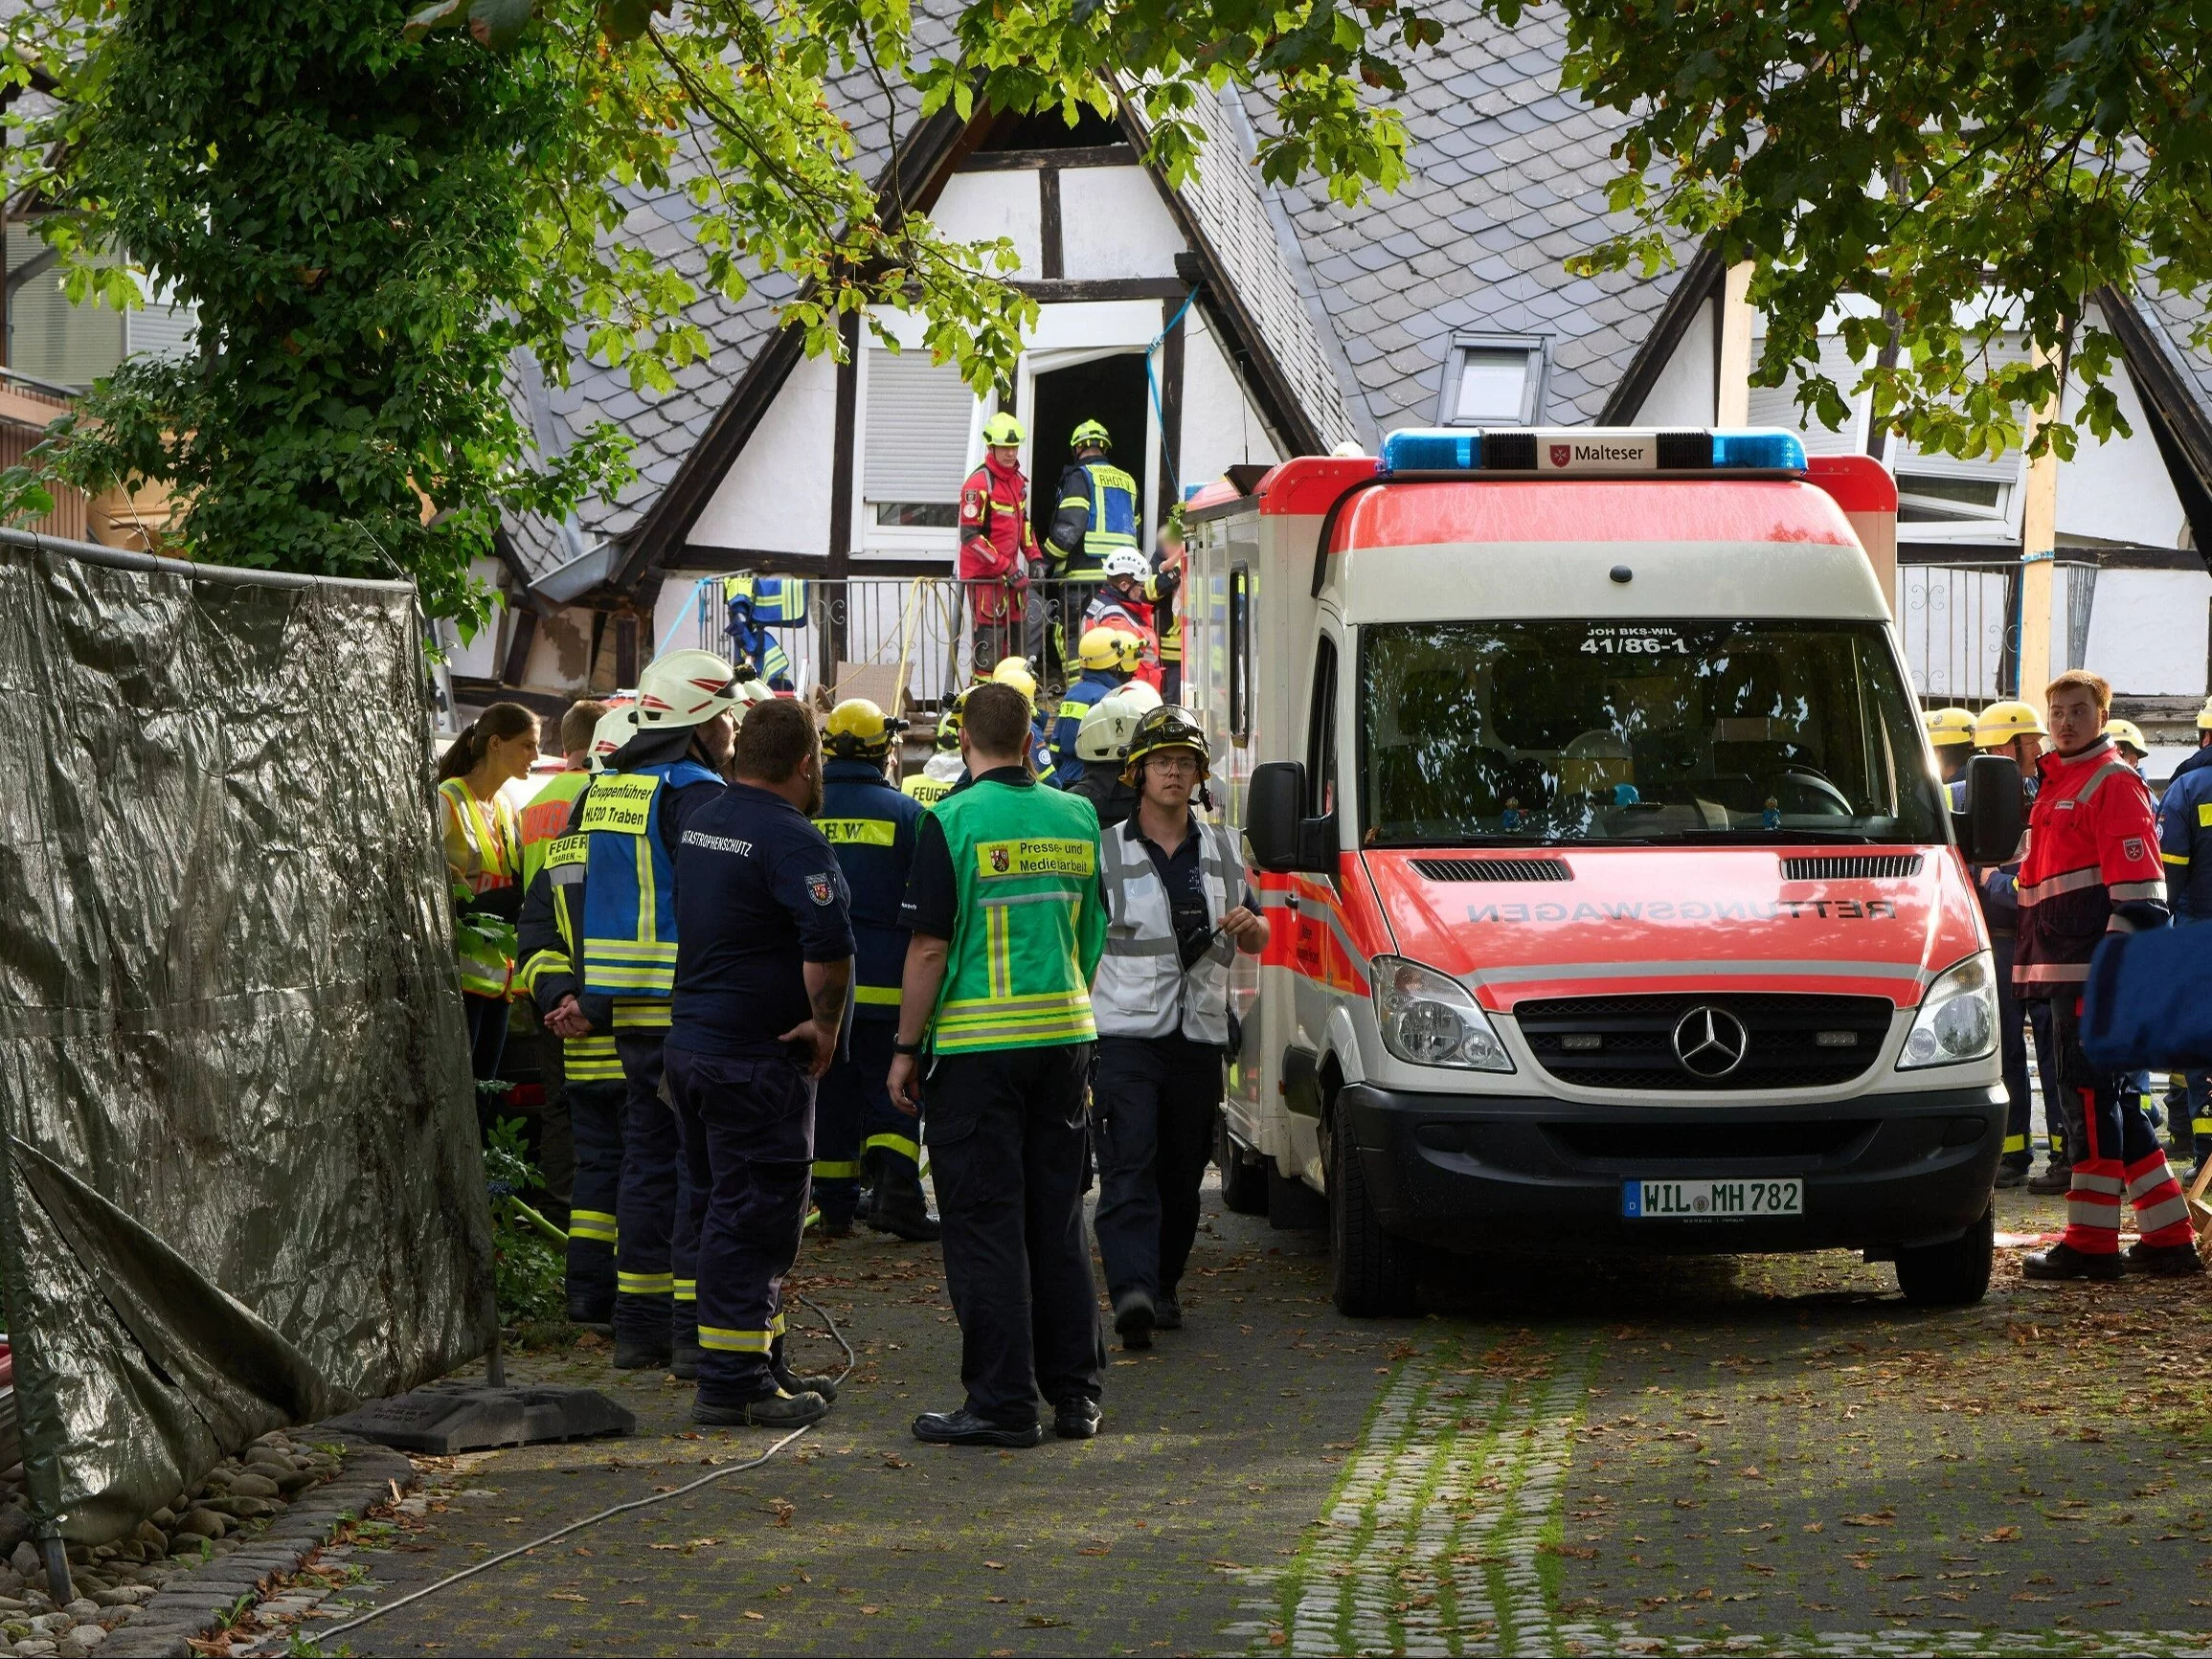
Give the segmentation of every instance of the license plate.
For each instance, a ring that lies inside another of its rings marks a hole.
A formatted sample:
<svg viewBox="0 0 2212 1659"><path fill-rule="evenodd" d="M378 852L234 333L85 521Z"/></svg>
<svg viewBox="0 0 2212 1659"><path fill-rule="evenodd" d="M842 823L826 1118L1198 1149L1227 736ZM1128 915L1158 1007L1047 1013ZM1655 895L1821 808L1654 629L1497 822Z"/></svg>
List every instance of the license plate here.
<svg viewBox="0 0 2212 1659"><path fill-rule="evenodd" d="M1801 1215L1803 1211L1803 1184L1801 1178L1772 1178L1752 1180L1627 1180L1622 1187L1622 1214L1629 1219L1663 1219L1720 1220Z"/></svg>

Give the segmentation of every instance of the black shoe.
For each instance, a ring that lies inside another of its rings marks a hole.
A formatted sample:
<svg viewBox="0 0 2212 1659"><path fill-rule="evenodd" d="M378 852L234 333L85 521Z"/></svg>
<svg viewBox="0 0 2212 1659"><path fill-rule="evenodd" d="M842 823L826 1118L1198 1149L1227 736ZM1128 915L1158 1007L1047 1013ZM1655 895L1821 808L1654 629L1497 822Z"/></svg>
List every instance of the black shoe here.
<svg viewBox="0 0 2212 1659"><path fill-rule="evenodd" d="M2006 1162L1999 1165L1995 1180L1995 1187L1999 1190L2016 1189L2026 1185L2029 1179L2030 1166Z"/></svg>
<svg viewBox="0 0 2212 1659"><path fill-rule="evenodd" d="M624 1338L617 1334L612 1365L619 1370L640 1370L667 1369L671 1360L671 1348L666 1343L652 1343Z"/></svg>
<svg viewBox="0 0 2212 1659"><path fill-rule="evenodd" d="M916 1440L935 1445L987 1446L1024 1449L1037 1446L1045 1437L1041 1423L1021 1426L1008 1426L979 1416L964 1407L948 1413L924 1413L914 1420L912 1429Z"/></svg>
<svg viewBox="0 0 2212 1659"><path fill-rule="evenodd" d="M788 1394L812 1393L821 1396L826 1402L834 1403L839 1397L839 1385L836 1379L825 1375L797 1375L785 1369L775 1369L773 1374L779 1388Z"/></svg>
<svg viewBox="0 0 2212 1659"><path fill-rule="evenodd" d="M704 1352L696 1340L675 1342L673 1346L667 1369L680 1380L696 1381L699 1376Z"/></svg>
<svg viewBox="0 0 2212 1659"><path fill-rule="evenodd" d="M753 1426L786 1429L804 1426L819 1421L828 1413L829 1402L814 1392L789 1393L779 1389L777 1393L737 1404L717 1404L699 1400L693 1406L692 1422L706 1426Z"/></svg>
<svg viewBox="0 0 2212 1659"><path fill-rule="evenodd" d="M855 1230L854 1222L849 1219L835 1220L824 1216L817 1228L820 1239L828 1240L840 1240L853 1237Z"/></svg>
<svg viewBox="0 0 2212 1659"><path fill-rule="evenodd" d="M1055 1409L1054 1430L1058 1437L1067 1440L1087 1440L1096 1437L1103 1413L1095 1401L1077 1396L1061 1401Z"/></svg>
<svg viewBox="0 0 2212 1659"><path fill-rule="evenodd" d="M1153 1300L1140 1289L1125 1293L1116 1304L1114 1313L1115 1328L1125 1350L1144 1350L1152 1347L1152 1334L1157 1321L1157 1311Z"/></svg>
<svg viewBox="0 0 2212 1659"><path fill-rule="evenodd" d="M2042 1173L2032 1177L2026 1183L2028 1192L2041 1196L2054 1196L2066 1194L2071 1188L2072 1173L2070 1164L2054 1164L2047 1165Z"/></svg>
<svg viewBox="0 0 2212 1659"><path fill-rule="evenodd" d="M892 1235L909 1242L937 1242L941 1237L941 1221L928 1211L917 1189L913 1195L895 1192L881 1196L867 1217L868 1225L873 1230Z"/></svg>
<svg viewBox="0 0 2212 1659"><path fill-rule="evenodd" d="M2124 1272L2178 1277L2201 1275L2206 1270L2194 1244L2178 1244L2167 1245L2151 1245L2139 1241L2123 1251Z"/></svg>
<svg viewBox="0 0 2212 1659"><path fill-rule="evenodd" d="M1183 1313L1178 1297L1171 1293L1164 1293L1156 1298L1153 1326L1156 1331L1180 1331L1184 1326Z"/></svg>
<svg viewBox="0 0 2212 1659"><path fill-rule="evenodd" d="M567 1318L571 1323L603 1335L611 1335L613 1320L612 1296L598 1297L586 1294L570 1296L567 1306Z"/></svg>
<svg viewBox="0 0 2212 1659"><path fill-rule="evenodd" d="M2042 1281L2061 1281L2083 1280L2104 1282L2119 1280L2125 1270L2118 1255L2088 1255L2062 1242L2045 1250L2027 1254L2022 1260L2023 1278Z"/></svg>

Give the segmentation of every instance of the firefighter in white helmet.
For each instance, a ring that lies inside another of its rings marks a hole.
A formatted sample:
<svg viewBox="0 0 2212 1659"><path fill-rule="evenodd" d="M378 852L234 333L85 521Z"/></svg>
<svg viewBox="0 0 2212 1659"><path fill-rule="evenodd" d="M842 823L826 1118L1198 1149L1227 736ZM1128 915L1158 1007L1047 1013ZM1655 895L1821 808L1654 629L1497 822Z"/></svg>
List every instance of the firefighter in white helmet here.
<svg viewBox="0 0 2212 1659"><path fill-rule="evenodd" d="M1123 777L1139 794L1138 809L1122 825L1103 833L1101 873L1109 917L1106 949L1092 989L1099 1049L1094 1086L1101 1186L1095 1223L1117 1330L1125 1348L1149 1348L1155 1328L1181 1328L1178 1285L1198 1226L1200 1179L1211 1150L1231 1031L1229 976L1232 956L1264 951L1270 929L1253 897L1238 844L1228 830L1201 819L1192 801L1209 773L1209 748L1202 727L1191 712L1169 705L1145 712L1133 729Z"/></svg>
<svg viewBox="0 0 2212 1659"><path fill-rule="evenodd" d="M1159 694L1143 683L1132 681L1093 706L1082 719L1075 745L1083 774L1069 791L1093 802L1102 828L1117 827L1135 811L1138 797L1134 789L1122 779L1123 761L1137 724L1143 714L1162 706Z"/></svg>
<svg viewBox="0 0 2212 1659"><path fill-rule="evenodd" d="M1105 584L1091 600L1083 616L1083 634L1103 626L1134 635L1141 641L1141 661L1137 671L1139 677L1158 687L1157 635L1154 623L1157 578L1148 557L1138 547L1117 549L1103 559Z"/></svg>
<svg viewBox="0 0 2212 1659"><path fill-rule="evenodd" d="M635 733L580 798L559 881L581 888L572 901L582 927L576 995L552 1006L545 1021L558 1036L588 1035L594 1025L583 1004L598 998L609 1003L625 1088L618 1221L614 1364L621 1369L674 1368L679 1376L696 1375L694 1255L676 1120L662 1096L663 1057L676 962L674 859L688 818L722 791L734 739L736 715L749 701L729 661L709 651L686 649L656 658L640 675Z"/></svg>

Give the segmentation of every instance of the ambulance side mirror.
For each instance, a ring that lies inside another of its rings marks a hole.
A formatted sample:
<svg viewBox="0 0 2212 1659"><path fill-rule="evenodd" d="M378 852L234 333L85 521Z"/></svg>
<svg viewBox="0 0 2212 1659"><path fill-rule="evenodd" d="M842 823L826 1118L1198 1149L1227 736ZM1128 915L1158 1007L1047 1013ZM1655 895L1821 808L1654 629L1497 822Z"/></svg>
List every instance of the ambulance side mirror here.
<svg viewBox="0 0 2212 1659"><path fill-rule="evenodd" d="M1307 792L1304 766L1298 762L1267 762L1254 768L1248 785L1245 831L1256 864L1273 873L1299 872L1329 875L1336 871L1334 817L1309 818L1302 816Z"/></svg>
<svg viewBox="0 0 2212 1659"><path fill-rule="evenodd" d="M2018 851L2023 825L2023 796L2020 766L2009 757L1980 754L1968 761L1965 812L1953 814L1954 829L1969 863L1979 865L1996 865L2009 863Z"/></svg>

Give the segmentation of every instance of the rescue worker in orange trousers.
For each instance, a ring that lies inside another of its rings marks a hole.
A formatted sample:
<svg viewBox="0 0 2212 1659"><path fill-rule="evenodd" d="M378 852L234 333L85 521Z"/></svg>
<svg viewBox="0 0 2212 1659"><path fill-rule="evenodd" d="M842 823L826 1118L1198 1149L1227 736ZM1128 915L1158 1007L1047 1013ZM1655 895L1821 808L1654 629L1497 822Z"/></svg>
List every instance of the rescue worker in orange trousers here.
<svg viewBox="0 0 2212 1659"><path fill-rule="evenodd" d="M2081 997L2092 954L2104 934L2167 926L2164 880L2149 790L2102 731L2110 706L2110 684L2100 677L2077 669L2053 680L2046 692L2052 752L2044 755L2018 886L2020 920L2014 976L2021 998L2049 1001L2061 1080L2081 1104L2067 1133L2074 1151L2067 1225L2060 1244L2023 1258L2023 1274L2037 1280L2114 1279L2129 1270L2176 1275L2201 1273L2185 1200L2136 1099L2122 1097L2113 1078L2093 1068L2080 1044ZM2117 1244L2122 1198L2134 1204L2141 1237L2122 1260Z"/></svg>

